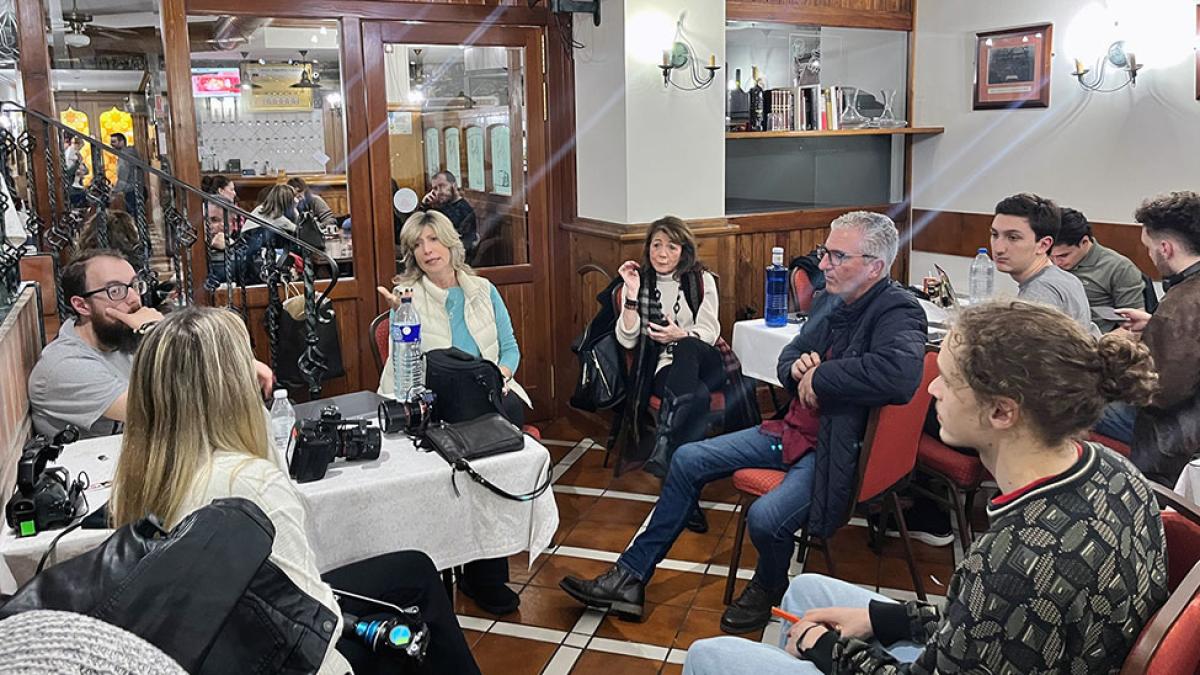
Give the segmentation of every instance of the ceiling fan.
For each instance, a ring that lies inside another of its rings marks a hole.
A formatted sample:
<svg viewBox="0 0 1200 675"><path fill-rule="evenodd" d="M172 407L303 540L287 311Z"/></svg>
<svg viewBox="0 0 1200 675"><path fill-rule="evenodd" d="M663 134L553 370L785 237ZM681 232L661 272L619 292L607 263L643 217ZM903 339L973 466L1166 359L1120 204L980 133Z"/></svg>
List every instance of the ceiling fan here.
<svg viewBox="0 0 1200 675"><path fill-rule="evenodd" d="M51 25L51 35L57 30L61 30L61 36L65 47L79 49L91 46L93 36L107 38L111 40L120 40L130 36L138 35L137 31L114 27L103 27L95 24L95 17L91 14L80 12L77 6L77 0L73 0L71 10L62 14L62 26Z"/></svg>

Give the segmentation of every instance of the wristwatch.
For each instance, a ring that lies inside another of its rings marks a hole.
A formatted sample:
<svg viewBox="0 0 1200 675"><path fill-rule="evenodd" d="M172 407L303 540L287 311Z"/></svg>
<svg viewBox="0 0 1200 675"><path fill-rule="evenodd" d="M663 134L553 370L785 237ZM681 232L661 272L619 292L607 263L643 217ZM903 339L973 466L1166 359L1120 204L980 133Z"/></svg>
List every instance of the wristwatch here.
<svg viewBox="0 0 1200 675"><path fill-rule="evenodd" d="M625 297L623 305L625 309L635 310L638 309L638 303L636 300L632 300Z"/></svg>

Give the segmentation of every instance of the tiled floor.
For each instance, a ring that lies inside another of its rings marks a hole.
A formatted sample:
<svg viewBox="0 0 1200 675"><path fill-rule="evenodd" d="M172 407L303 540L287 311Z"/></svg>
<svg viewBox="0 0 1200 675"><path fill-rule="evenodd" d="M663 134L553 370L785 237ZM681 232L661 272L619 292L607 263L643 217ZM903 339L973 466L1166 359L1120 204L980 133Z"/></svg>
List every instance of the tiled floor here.
<svg viewBox="0 0 1200 675"><path fill-rule="evenodd" d="M658 480L640 472L613 479L611 468L603 468L604 449L570 424L561 420L543 427L543 437L555 463L554 492L561 522L552 548L530 566L526 553L511 557L511 585L523 598L519 611L503 617L489 616L460 594L455 598L456 611L484 675L637 674L680 674L688 646L695 640L720 635L719 620L724 607L722 599L733 541L737 493L727 479L710 485L701 496L711 528L704 536L685 531L660 565L646 592L646 616L642 623L625 622L579 605L557 587L564 575L592 577L605 571L648 521L658 494ZM899 541L888 541L881 558L867 548L865 524L856 519L829 542L838 577L900 599L912 597L912 583ZM913 543L928 594L939 600L951 575L956 552ZM751 576L756 554L747 538L739 568L738 592ZM809 556L807 571L827 572L824 559L816 549ZM774 640L779 626L773 623L765 632L745 637ZM806 569L794 562L793 573Z"/></svg>

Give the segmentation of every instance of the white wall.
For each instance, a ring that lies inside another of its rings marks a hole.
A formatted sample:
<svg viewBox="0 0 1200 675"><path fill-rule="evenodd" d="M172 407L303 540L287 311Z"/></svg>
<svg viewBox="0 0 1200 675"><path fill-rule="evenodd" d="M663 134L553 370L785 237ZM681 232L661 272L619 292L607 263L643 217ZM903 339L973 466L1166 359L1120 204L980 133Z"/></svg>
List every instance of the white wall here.
<svg viewBox="0 0 1200 675"><path fill-rule="evenodd" d="M715 84L699 92L664 88L661 71L656 66L674 38L679 23L704 65L713 53L719 65L724 62L724 2L720 0L604 0L601 27L594 31L586 21L578 22L577 38L588 47L576 52L577 168L580 216L624 223L649 222L667 213L688 219L724 216L724 71L719 72ZM685 73L676 72L673 77L682 84Z"/></svg>
<svg viewBox="0 0 1200 675"><path fill-rule="evenodd" d="M1127 17L1117 31L1145 39L1135 51L1146 64L1135 87L1114 93L1085 93L1070 74L1076 56L1091 66L1096 55L1083 54L1082 43L1107 44L1102 25L1088 19L1099 12L1100 3L1077 0L922 0L916 24L915 106L917 123L944 126L946 133L916 142L913 163L914 208L989 213L1000 198L1019 191L1034 191L1081 210L1092 220L1103 222L1132 222L1132 212L1143 198L1167 190L1200 189L1200 103L1195 100L1195 0L1109 0L1109 5ZM971 111L975 32L1053 21L1052 89L1049 109Z"/></svg>

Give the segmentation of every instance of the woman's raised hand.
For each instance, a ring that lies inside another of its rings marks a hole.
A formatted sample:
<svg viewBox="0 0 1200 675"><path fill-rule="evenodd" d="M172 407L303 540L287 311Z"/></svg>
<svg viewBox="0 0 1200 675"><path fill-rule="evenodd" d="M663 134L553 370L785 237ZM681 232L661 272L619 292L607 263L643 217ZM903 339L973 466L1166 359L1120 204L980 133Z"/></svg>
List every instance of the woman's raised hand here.
<svg viewBox="0 0 1200 675"><path fill-rule="evenodd" d="M407 289L399 294L396 293L382 286L378 286L377 291L389 304L392 309L398 309L401 303L403 297L411 297L411 290Z"/></svg>
<svg viewBox="0 0 1200 675"><path fill-rule="evenodd" d="M636 262L631 260L627 260L618 268L618 273L624 281L625 293L625 298L636 301L640 287L640 265Z"/></svg>

